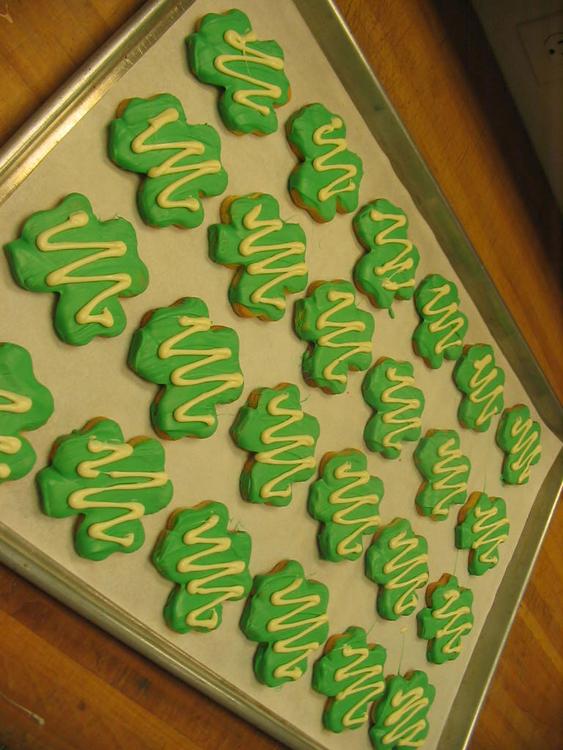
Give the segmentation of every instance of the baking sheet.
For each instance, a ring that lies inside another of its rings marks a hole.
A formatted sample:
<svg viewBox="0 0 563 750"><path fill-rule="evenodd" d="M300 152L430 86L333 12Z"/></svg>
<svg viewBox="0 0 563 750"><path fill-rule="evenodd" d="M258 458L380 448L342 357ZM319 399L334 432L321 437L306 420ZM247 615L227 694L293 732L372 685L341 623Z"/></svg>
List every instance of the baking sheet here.
<svg viewBox="0 0 563 750"><path fill-rule="evenodd" d="M470 488L506 498L512 536L501 549L501 563L481 579L467 576L465 552L457 552L453 543L454 510L449 521L437 524L416 515L413 502L420 479L412 461L413 445L404 447L400 461L388 461L369 454L369 470L384 479L385 497L381 505L382 519L406 516L429 543L431 581L452 571L475 592L475 627L459 660L443 666L425 662L426 642L417 638L415 616L390 624L375 614L376 587L363 576L363 560L335 565L317 558L316 524L305 512L307 485L296 485L290 508L256 507L240 500L237 480L246 456L231 443L227 430L251 388L286 381L300 384L305 409L319 418L322 430L316 453L363 446L362 431L370 412L360 396L361 373L350 375L348 394L330 397L304 385L299 371L303 345L291 331L291 316L272 324L238 318L232 312L225 295L232 273L207 259L206 224L218 221L221 197L205 200L205 226L192 230L146 228L138 218L135 205L138 177L115 168L106 157L106 127L121 99L167 91L181 98L189 122L210 122L221 132L224 164L230 178L226 195L259 191L272 193L280 201L282 218L301 223L308 237L309 280L347 278L361 251L350 229L350 216L338 216L329 225L319 226L293 205L286 193L286 179L295 162L281 130L265 139L233 136L222 126L216 113L216 90L199 84L186 69L183 39L204 12L226 10L215 2L198 1L68 134L0 210L1 242L17 236L22 221L32 212L54 205L68 192L84 192L100 219L120 215L132 221L137 231L140 255L149 268L152 283L143 295L123 302L128 320L127 330L116 339L96 340L80 350L61 344L52 331L50 296L28 294L14 285L5 262L0 265L3 316L0 339L17 342L32 351L37 375L53 392L57 411L47 426L29 436L38 454L37 470L45 463L52 440L100 414L118 420L126 436L152 434L147 410L156 389L127 370L125 360L131 335L146 310L170 304L182 296L201 296L208 304L213 322L234 327L240 335L245 391L241 401L219 409L221 426L210 440L165 443L168 470L176 491L169 509L144 520L147 542L139 552L94 563L78 558L72 548L71 520L57 521L39 513L32 476L0 487L1 521L160 636L190 654L259 703L288 720L315 741L330 748L370 747L366 731L335 736L323 729L320 720L324 699L310 689L310 672L298 682L273 690L257 684L251 669L255 647L237 630L242 603L228 603L221 628L214 633L178 635L167 629L160 615L171 585L157 574L148 559L153 542L171 510L211 498L227 503L234 523L251 533L254 546L251 573L265 572L281 559L296 557L309 575L329 584L331 633L341 632L349 625L360 625L389 650L385 673L423 668L438 690L426 748L435 747L480 630L538 490L557 453L560 441L543 426L543 458L525 487L510 488L500 485L501 452L494 444L494 429L481 436L459 427L456 416L460 395L451 382L451 362L432 372L412 352L410 337L418 321L412 302L397 303L394 321L383 311L375 311L374 360L383 355L412 361L427 402L422 428L455 428L461 433L462 447L473 463ZM298 107L317 100L345 117L350 147L363 157L365 172L359 204L384 196L404 208L410 220L410 235L422 254L417 280L434 271L458 281L457 276L290 0L276 3L275 21L267 4L249 1L237 3L250 17L260 39L274 37L283 47L292 88L292 102L278 111L281 123ZM467 293L460 288L462 308L470 320L467 342L490 342L492 337ZM497 362L506 369L506 405L530 401L497 346ZM358 295L362 308L370 305Z"/></svg>

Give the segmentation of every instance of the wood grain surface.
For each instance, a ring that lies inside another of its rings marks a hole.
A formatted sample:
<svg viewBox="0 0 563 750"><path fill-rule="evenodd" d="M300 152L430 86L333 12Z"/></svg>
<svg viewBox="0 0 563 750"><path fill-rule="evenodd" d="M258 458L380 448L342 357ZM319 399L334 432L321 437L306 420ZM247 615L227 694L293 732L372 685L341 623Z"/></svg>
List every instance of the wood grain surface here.
<svg viewBox="0 0 563 750"><path fill-rule="evenodd" d="M559 397L563 396L563 365L561 296L557 281L561 265L561 218L470 5L462 0L339 0L339 5L364 52L458 216ZM277 743L139 656L6 569L0 569L0 744L11 750L129 750L275 748ZM471 743L472 750L548 750L563 747L563 565L563 510L555 515ZM141 4L140 0L0 0L0 143L5 139Z"/></svg>

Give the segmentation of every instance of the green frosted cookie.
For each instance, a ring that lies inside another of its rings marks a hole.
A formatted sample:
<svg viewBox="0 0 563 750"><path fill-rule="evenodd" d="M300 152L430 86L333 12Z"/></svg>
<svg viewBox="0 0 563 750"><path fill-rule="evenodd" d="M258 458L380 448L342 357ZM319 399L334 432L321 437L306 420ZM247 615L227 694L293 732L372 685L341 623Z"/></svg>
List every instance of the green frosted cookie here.
<svg viewBox="0 0 563 750"><path fill-rule="evenodd" d="M15 344L3 342L0 346L0 484L6 481L19 479L29 473L35 463L36 455L32 446L21 433L38 429L48 421L53 411L53 399L48 389L35 379L31 357L26 349Z"/></svg>
<svg viewBox="0 0 563 750"><path fill-rule="evenodd" d="M212 325L206 304L199 298L189 297L179 300L171 306L154 310L145 317L140 328L134 334L130 346L128 362L133 371L146 380L162 386L151 406L151 419L155 430L160 437L174 440L184 437L206 438L214 434L218 425L216 405L231 403L239 398L243 389L243 376L240 369L238 336L232 328Z"/></svg>
<svg viewBox="0 0 563 750"><path fill-rule="evenodd" d="M499 560L499 545L505 542L508 537L510 526L506 516L506 505L503 499L496 497L490 497L483 492L473 492L467 502L460 510L458 517L458 523L455 528L455 542L458 549L469 549L468 566L469 573L473 575L481 575L497 565Z"/></svg>
<svg viewBox="0 0 563 750"><path fill-rule="evenodd" d="M461 424L465 427L480 432L486 431L489 427L494 416L502 411L504 404L504 384L505 378L504 371L496 365L492 347L483 343L464 347L463 354L456 364L453 373L454 382L459 390L464 394L458 410L458 417Z"/></svg>
<svg viewBox="0 0 563 750"><path fill-rule="evenodd" d="M273 40L259 41L246 14L235 8L222 14L208 13L200 20L194 33L190 34L186 39L189 66L199 81L216 86L224 90L219 97L219 113L228 130L240 134L253 133L262 135L274 132L278 125L276 108L286 103L290 98L290 86L284 71L284 55L279 45Z"/></svg>
<svg viewBox="0 0 563 750"><path fill-rule="evenodd" d="M56 293L59 297L55 309L54 324L57 335L67 344L84 345L97 336L107 337L119 335L126 326L126 319L118 298L139 295L148 286L148 271L138 256L136 236L132 225L123 218L100 221L94 216L89 200L84 196L76 193L67 196L55 208L35 213L25 223L20 237L5 246L11 272L17 284L28 291Z"/></svg>
<svg viewBox="0 0 563 750"><path fill-rule="evenodd" d="M111 420L100 418L86 423L84 427L58 439L53 448L50 465L39 472L37 478L43 512L54 518L78 517L75 529L74 546L80 556L94 560L102 560L116 552L130 553L140 548L144 541L143 516L160 511L171 501L173 489L164 468L164 452L161 444L156 440L145 437L137 437L125 442L121 429L117 423Z"/></svg>
<svg viewBox="0 0 563 750"><path fill-rule="evenodd" d="M295 204L306 210L316 222L326 222L332 220L337 213L347 213L357 210L359 190L363 174L362 161L357 154L349 150L346 138L346 127L341 117L330 112L319 102L303 107L292 115L286 125L288 142L300 161L290 175L288 183L289 192Z"/></svg>
<svg viewBox="0 0 563 750"><path fill-rule="evenodd" d="M327 453L320 462L319 477L309 488L308 503L309 514L321 523L317 536L319 550L321 558L337 562L343 560L356 560L363 554L363 536L374 533L380 522L379 505L384 493L383 483L379 478L368 474L366 456L359 450L348 449L337 453Z"/></svg>
<svg viewBox="0 0 563 750"><path fill-rule="evenodd" d="M385 199L378 199L362 207L353 219L353 227L358 239L366 251L354 268L354 282L361 291L366 294L374 306L386 309L392 314L392 305L394 301L412 298L415 286L415 276L420 257L417 249L408 237L408 220L404 211Z"/></svg>
<svg viewBox="0 0 563 750"><path fill-rule="evenodd" d="M429 662L440 664L458 658L463 646L462 640L472 631L474 618L472 613L473 595L470 590L459 586L457 578L449 574L444 574L438 581L428 586L426 593L426 599L427 607L417 612L417 628L419 637L423 638L428 640L427 651L427 658Z"/></svg>
<svg viewBox="0 0 563 750"><path fill-rule="evenodd" d="M372 341L374 326L373 316L356 306L354 286L347 281L338 281L316 282L310 286L306 297L297 301L294 310L294 327L298 336L310 344L303 356L302 365L304 379L309 385L319 387L326 393L336 394L345 392L348 382L348 371L366 370L370 366L372 359Z"/></svg>
<svg viewBox="0 0 563 750"><path fill-rule="evenodd" d="M264 320L278 320L284 315L286 308L286 296L303 291L307 286L308 273L305 261L306 238L302 228L297 224L286 223L280 219L278 202L271 195L256 193L245 196L226 198L221 207L221 224L211 225L208 229L210 258L215 262L236 269L229 291L229 300L236 314L246 317L257 317Z"/></svg>
<svg viewBox="0 0 563 750"><path fill-rule="evenodd" d="M281 384L274 388L258 388L251 393L245 406L241 408L231 428L231 435L238 446L251 454L241 474L240 485L242 497L249 502L283 506L288 505L292 498L293 483L306 481L313 476L316 464L314 454L319 432L319 424L316 418L304 412L301 407L301 395L296 385Z"/></svg>
<svg viewBox="0 0 563 750"><path fill-rule="evenodd" d="M528 407L522 404L518 404L513 407L505 410L500 420L496 434L496 441L498 445L505 453L502 469L502 479L506 484L517 485L527 483L530 477L531 467L539 462L542 450L541 445L541 427L539 423L531 419L530 411Z"/></svg>
<svg viewBox="0 0 563 750"><path fill-rule="evenodd" d="M424 480L418 491L415 501L418 512L437 521L442 521L448 518L450 507L454 504L463 504L467 497L467 487L471 466L469 459L461 452L459 435L453 430L430 430L420 441L414 452L414 461Z"/></svg>
<svg viewBox="0 0 563 750"><path fill-rule="evenodd" d="M424 394L415 384L412 364L382 357L367 373L362 384L363 399L374 409L374 414L368 421L364 430L364 437L367 447L372 451L381 453L383 457L393 459L401 454L401 443L405 441L417 441L421 435L422 414L425 404Z"/></svg>
<svg viewBox="0 0 563 750"><path fill-rule="evenodd" d="M359 627L350 626L344 633L333 636L327 641L322 657L314 664L312 684L314 690L328 697L323 714L323 725L327 730L338 733L347 730L357 729L367 724L369 711L373 701L384 691L385 685L383 670L386 658L386 650L380 645L368 644L365 630Z"/></svg>
<svg viewBox="0 0 563 750"><path fill-rule="evenodd" d="M204 502L194 507L176 510L170 518L165 529L160 535L152 555L152 561L161 575L176 584L169 596L164 609L164 617L169 627L178 632L183 633L192 631L209 632L219 627L222 620L223 605L229 601L238 601L248 595L252 582L248 567L251 551L251 537L244 531L229 531L229 512L224 504L217 502Z"/></svg>
<svg viewBox="0 0 563 750"><path fill-rule="evenodd" d="M173 225L186 228L197 227L203 222L204 214L201 198L218 195L226 189L228 178L220 160L221 146L219 136L211 125L188 125L182 105L174 95L164 93L147 99L133 98L123 103L109 127L109 156L116 165L126 170L145 175L137 194L137 203L140 215L147 224L158 227Z"/></svg>
<svg viewBox="0 0 563 750"><path fill-rule="evenodd" d="M329 629L327 612L329 593L327 587L321 583L306 578L302 567L297 561L289 560L277 564L269 574L255 576L251 593L242 615L240 626L246 637L259 643L254 660L254 670L258 680L271 688L301 678L308 666L308 656L325 642Z"/></svg>
<svg viewBox="0 0 563 750"><path fill-rule="evenodd" d="M456 285L437 274L426 277L419 285L414 294L414 303L421 320L413 335L414 348L417 354L422 357L427 365L434 369L439 368L445 359L456 360L461 356L463 349L463 341L468 325L467 318L459 309L459 297Z"/></svg>

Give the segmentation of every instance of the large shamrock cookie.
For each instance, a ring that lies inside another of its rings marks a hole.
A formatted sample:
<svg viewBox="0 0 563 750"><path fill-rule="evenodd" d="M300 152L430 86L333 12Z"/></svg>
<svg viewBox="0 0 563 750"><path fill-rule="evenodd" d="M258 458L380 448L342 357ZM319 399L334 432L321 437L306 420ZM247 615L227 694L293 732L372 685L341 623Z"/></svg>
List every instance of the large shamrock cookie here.
<svg viewBox="0 0 563 750"><path fill-rule="evenodd" d="M35 213L25 223L20 237L5 246L12 275L21 287L29 291L57 293L59 297L55 309L54 322L56 333L64 342L75 345L86 344L97 336L116 336L124 330L126 319L118 298L138 295L146 289L148 282L148 272L137 253L136 235L131 224L122 218L100 221L94 216L89 200L81 194L70 194L53 209Z"/></svg>
<svg viewBox="0 0 563 750"><path fill-rule="evenodd" d="M453 371L454 382L463 395L458 410L458 418L463 426L479 432L487 431L494 416L502 411L504 404L504 384L505 378L504 371L496 365L492 346L481 344L476 345L466 346Z"/></svg>
<svg viewBox="0 0 563 750"><path fill-rule="evenodd" d="M288 101L290 97L290 86L284 71L284 57L282 49L275 41L258 41L248 18L241 10L233 9L221 14L209 13L200 20L194 33L186 38L189 65L193 73L200 81L225 89L219 98L219 111L225 125L232 131L239 134L254 133L260 135L269 134L277 129L278 122L275 109Z"/></svg>
<svg viewBox="0 0 563 750"><path fill-rule="evenodd" d="M455 529L455 541L457 548L469 550L468 569L472 575L481 575L497 565L499 561L499 546L507 540L510 526L506 516L506 505L503 499L496 497L489 497L485 492L473 492L467 502L460 510L458 517L458 523Z"/></svg>
<svg viewBox="0 0 563 750"><path fill-rule="evenodd" d="M541 427L539 423L531 419L530 409L521 403L511 408L505 410L499 423L496 435L496 442L505 454L502 467L502 479L507 484L518 485L528 483L532 466L538 463L541 457Z"/></svg>

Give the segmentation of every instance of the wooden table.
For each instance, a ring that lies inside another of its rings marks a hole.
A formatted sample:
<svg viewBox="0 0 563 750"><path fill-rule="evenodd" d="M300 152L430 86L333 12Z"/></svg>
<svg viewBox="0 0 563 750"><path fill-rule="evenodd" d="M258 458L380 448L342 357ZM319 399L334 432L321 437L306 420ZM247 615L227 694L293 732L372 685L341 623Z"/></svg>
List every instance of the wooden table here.
<svg viewBox="0 0 563 750"><path fill-rule="evenodd" d="M562 324L557 274L561 244L561 219L481 31L467 3L458 0L338 0L342 12L473 243L560 398L563 393ZM154 750L194 748L275 748L278 744L164 672L68 610L8 570L0 568L0 741L11 750ZM536 750L560 747L563 730L562 682L563 511L556 514L516 620L471 745L472 750L512 748ZM0 0L0 141L7 137L70 73L141 4L140 0Z"/></svg>

